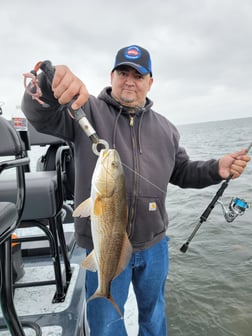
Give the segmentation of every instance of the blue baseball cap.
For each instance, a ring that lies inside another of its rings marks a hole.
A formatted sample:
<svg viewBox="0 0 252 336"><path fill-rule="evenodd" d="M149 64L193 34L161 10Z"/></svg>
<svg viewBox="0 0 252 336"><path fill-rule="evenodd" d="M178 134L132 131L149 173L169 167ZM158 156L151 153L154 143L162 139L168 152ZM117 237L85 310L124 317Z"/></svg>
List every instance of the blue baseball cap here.
<svg viewBox="0 0 252 336"><path fill-rule="evenodd" d="M137 45L130 45L132 46L125 47L119 50L117 53L115 60L114 66L112 71L116 70L118 67L123 65L127 65L133 68L143 75L150 74L152 77L152 73L151 60L149 52L145 49Z"/></svg>

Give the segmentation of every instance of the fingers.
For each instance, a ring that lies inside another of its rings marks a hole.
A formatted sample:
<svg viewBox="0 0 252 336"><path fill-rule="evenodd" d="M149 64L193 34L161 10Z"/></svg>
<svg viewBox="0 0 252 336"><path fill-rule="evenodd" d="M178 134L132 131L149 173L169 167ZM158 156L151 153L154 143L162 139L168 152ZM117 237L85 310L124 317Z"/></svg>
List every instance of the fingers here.
<svg viewBox="0 0 252 336"><path fill-rule="evenodd" d="M73 74L67 66L62 65L55 67L55 73L52 85L52 89L55 97L61 105L67 104L70 101L75 97L77 97L75 102L73 103L72 108L76 110L82 106L88 99L89 95L87 90L83 82L77 77Z"/></svg>
<svg viewBox="0 0 252 336"><path fill-rule="evenodd" d="M245 168L245 166L238 165L234 164L233 163L230 169L230 173L232 176L232 178L238 178L243 172Z"/></svg>
<svg viewBox="0 0 252 336"><path fill-rule="evenodd" d="M241 156L237 156L237 157L232 164L230 168L230 173L232 176L232 178L236 178L240 176L243 172L246 167L248 162L250 161L250 157L247 155L239 155Z"/></svg>
<svg viewBox="0 0 252 336"><path fill-rule="evenodd" d="M89 95L87 90L83 82L79 89L79 94L77 98L71 106L73 110L77 110L78 109L87 102Z"/></svg>
<svg viewBox="0 0 252 336"><path fill-rule="evenodd" d="M242 156L246 154L246 149L243 149L239 151L234 153L230 154L234 159L238 159Z"/></svg>
<svg viewBox="0 0 252 336"><path fill-rule="evenodd" d="M250 158L247 154L246 156L247 150L245 149L243 149L230 155L234 158L234 160L230 168L230 174L231 174L233 179L238 178L243 172L246 167L247 164L250 160Z"/></svg>

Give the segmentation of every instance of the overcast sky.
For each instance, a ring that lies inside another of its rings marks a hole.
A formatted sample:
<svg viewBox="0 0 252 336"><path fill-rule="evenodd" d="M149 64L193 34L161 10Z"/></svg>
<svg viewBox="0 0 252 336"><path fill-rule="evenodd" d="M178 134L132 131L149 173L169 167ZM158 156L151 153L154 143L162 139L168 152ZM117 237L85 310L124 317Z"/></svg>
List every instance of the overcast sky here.
<svg viewBox="0 0 252 336"><path fill-rule="evenodd" d="M252 117L252 0L130 0L126 1L116 0L94 0L90 1L80 0L45 0L41 1L27 0L2 0L0 8L0 36L1 48L0 77L0 101L5 103L2 108L5 115L15 114L21 101L23 90L23 73L30 71L38 61L49 59L54 64L67 64L85 83L90 93L97 95L103 87L110 84L110 74L117 49L132 44L138 44L148 49L152 56L154 84L148 96L155 102L153 108L176 124L182 124L213 120L220 120L244 117Z"/></svg>

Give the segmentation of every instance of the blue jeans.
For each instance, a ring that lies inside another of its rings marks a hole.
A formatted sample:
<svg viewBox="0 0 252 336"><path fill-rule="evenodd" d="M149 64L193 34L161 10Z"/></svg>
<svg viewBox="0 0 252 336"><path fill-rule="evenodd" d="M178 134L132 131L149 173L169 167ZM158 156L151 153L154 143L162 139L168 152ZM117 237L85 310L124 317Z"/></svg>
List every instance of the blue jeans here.
<svg viewBox="0 0 252 336"><path fill-rule="evenodd" d="M111 288L111 292L112 296L122 312L124 314L124 306L128 296L129 287L131 280L137 300L139 329L138 336L166 336L167 334L165 307L164 290L168 272L168 265L169 267L167 236L159 242L146 250L135 252L133 254L127 268L116 278L112 281ZM127 334L123 318L122 320L109 300L103 299L95 299L88 302L87 307L87 318L91 336L108 336L106 335L126 336ZM86 297L89 298L95 291L97 287L97 273L87 271L86 276Z"/></svg>

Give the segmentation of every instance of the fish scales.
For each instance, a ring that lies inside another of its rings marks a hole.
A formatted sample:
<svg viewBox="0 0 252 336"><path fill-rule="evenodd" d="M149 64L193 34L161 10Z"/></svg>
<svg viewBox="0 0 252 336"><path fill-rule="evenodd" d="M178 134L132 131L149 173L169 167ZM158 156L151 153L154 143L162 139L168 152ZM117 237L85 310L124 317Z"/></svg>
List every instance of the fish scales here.
<svg viewBox="0 0 252 336"><path fill-rule="evenodd" d="M95 249L95 254L98 261L100 274L99 292L105 297L109 297L110 293L110 283L107 279L113 279L116 273L118 265L118 260L120 259L122 243L124 238L125 223L122 220L122 218L127 218L127 213L122 209L126 206L117 207L115 203L121 200L123 195L122 195L121 190L111 197L104 199L104 210L100 218L97 216L95 225L92 225L92 233ZM101 287L105 284L105 288Z"/></svg>

